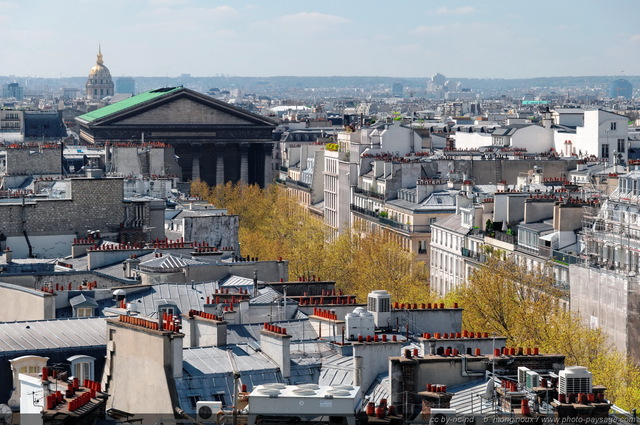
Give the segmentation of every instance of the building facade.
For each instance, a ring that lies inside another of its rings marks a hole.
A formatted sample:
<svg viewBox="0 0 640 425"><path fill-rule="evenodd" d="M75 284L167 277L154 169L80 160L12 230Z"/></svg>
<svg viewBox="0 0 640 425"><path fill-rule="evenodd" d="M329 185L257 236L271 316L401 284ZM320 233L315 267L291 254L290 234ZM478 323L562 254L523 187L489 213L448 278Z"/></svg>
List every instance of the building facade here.
<svg viewBox="0 0 640 425"><path fill-rule="evenodd" d="M75 118L80 128L80 138L82 142L97 145L109 144L140 145L146 140L173 146L178 163L181 168L183 181L200 179L211 185L240 181L261 186L271 183L274 177L273 166L273 131L276 124L269 119L183 87L170 87L148 91Z"/></svg>

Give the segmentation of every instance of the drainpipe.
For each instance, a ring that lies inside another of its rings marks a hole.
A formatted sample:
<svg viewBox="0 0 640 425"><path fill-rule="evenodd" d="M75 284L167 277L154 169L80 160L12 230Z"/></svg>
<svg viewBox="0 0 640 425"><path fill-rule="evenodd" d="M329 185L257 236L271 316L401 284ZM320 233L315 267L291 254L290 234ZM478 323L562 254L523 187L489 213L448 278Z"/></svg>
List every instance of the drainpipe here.
<svg viewBox="0 0 640 425"><path fill-rule="evenodd" d="M471 372L467 370L467 356L463 355L464 356L461 356L462 363L462 367L461 376L464 377L484 377L486 372L482 371L477 371Z"/></svg>

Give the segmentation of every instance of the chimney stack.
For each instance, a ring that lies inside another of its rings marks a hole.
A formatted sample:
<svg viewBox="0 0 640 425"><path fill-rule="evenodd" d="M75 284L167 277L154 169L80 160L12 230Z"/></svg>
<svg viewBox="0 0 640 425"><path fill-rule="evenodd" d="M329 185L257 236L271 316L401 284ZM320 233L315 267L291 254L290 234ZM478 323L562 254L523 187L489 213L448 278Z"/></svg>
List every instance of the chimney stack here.
<svg viewBox="0 0 640 425"><path fill-rule="evenodd" d="M261 337L260 342L260 347L263 353L264 353L276 363L282 372L282 376L286 379L290 377L290 347L291 335L287 335L286 333L278 332L278 329L283 329L273 325L267 325L276 330L274 331L266 329L262 329L260 333Z"/></svg>

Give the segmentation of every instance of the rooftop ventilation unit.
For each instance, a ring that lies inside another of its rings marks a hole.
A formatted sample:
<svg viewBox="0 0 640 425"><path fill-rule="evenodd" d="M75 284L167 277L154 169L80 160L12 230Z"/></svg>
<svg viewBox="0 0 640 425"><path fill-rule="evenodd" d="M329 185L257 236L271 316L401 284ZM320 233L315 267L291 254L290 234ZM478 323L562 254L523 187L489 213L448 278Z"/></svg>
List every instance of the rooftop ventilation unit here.
<svg viewBox="0 0 640 425"><path fill-rule="evenodd" d="M523 366L519 367L518 368L518 384L523 385L527 384L526 383L526 373L531 370L530 369L526 367Z"/></svg>
<svg viewBox="0 0 640 425"><path fill-rule="evenodd" d="M569 367L559 372L559 393L563 394L592 393L592 374L585 367L577 366Z"/></svg>
<svg viewBox="0 0 640 425"><path fill-rule="evenodd" d="M201 422L210 423L217 422L217 416L218 412L222 411L222 401L198 401L196 404L197 421Z"/></svg>
<svg viewBox="0 0 640 425"><path fill-rule="evenodd" d="M376 290L369 293L367 298L367 310L373 314L375 325L378 328L386 328L390 326L391 316L391 296L386 290Z"/></svg>
<svg viewBox="0 0 640 425"><path fill-rule="evenodd" d="M526 388L531 389L538 386L540 381L539 375L537 372L531 371L530 370L526 372L526 380L525 384Z"/></svg>

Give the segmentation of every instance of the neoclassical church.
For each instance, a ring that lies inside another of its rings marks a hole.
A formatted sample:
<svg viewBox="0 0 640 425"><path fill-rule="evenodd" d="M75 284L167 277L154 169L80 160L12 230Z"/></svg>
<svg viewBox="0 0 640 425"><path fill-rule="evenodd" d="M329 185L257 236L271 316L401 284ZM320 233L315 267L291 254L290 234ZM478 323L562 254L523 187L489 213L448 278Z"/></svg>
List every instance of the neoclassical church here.
<svg viewBox="0 0 640 425"><path fill-rule="evenodd" d="M114 84L109 69L104 64L100 46L97 57L96 64L91 68L86 85L86 98L90 100L100 100L105 97L114 95Z"/></svg>
<svg viewBox="0 0 640 425"><path fill-rule="evenodd" d="M240 181L263 186L268 185L274 177L273 146L273 131L277 124L269 119L181 86L155 89L90 112L75 118L80 128L80 141L84 144L102 146L108 144L141 144L144 140L168 144L174 147L183 181L200 179L211 185Z"/></svg>

